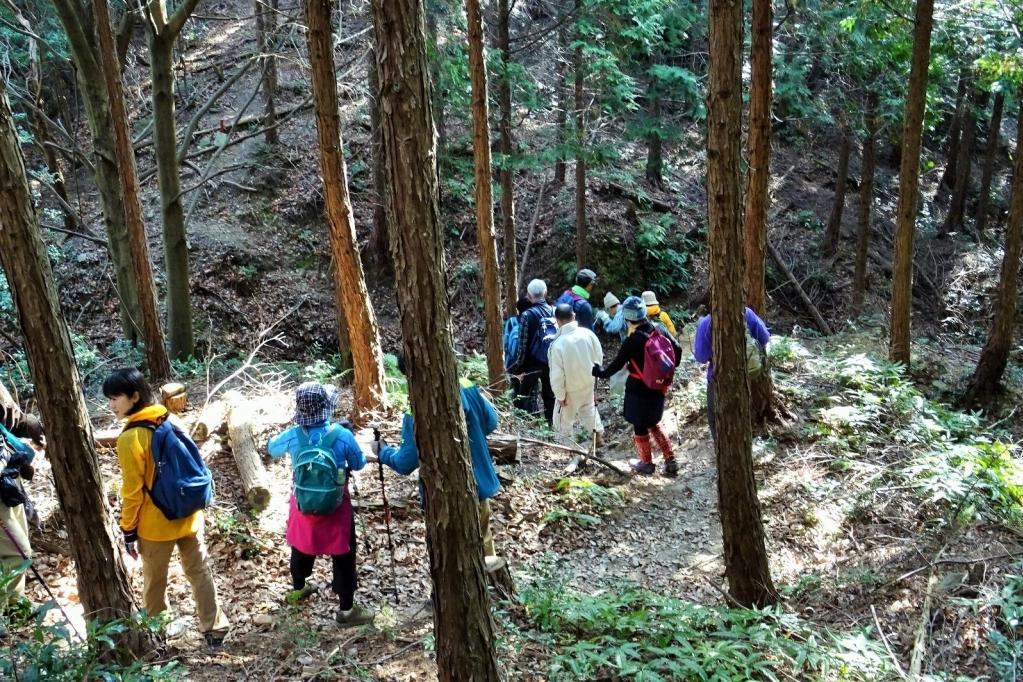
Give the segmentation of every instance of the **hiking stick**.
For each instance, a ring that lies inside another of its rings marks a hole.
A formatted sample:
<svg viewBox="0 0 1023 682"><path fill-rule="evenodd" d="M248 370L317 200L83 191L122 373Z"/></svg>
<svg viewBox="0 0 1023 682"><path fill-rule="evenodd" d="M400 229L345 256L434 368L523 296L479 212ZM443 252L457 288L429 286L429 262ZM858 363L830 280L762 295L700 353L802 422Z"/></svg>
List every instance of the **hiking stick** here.
<svg viewBox="0 0 1023 682"><path fill-rule="evenodd" d="M378 458L377 462L379 479L381 487L381 492L384 510L384 514L392 577L393 591L395 599L395 604L399 604L399 595L397 585L395 562L395 553L393 543L391 528L391 514L385 488L383 464L379 459L379 446L381 442L381 436L378 425L373 424L374 439L377 444Z"/></svg>
<svg viewBox="0 0 1023 682"><path fill-rule="evenodd" d="M21 547L17 540L4 522L0 519L0 526L20 555L24 561L29 562L29 567L37 581L42 585L45 591L53 602L58 608L73 632L80 640L85 641L85 639L79 631L63 607L59 602L35 566L35 562L29 559L26 553Z"/></svg>

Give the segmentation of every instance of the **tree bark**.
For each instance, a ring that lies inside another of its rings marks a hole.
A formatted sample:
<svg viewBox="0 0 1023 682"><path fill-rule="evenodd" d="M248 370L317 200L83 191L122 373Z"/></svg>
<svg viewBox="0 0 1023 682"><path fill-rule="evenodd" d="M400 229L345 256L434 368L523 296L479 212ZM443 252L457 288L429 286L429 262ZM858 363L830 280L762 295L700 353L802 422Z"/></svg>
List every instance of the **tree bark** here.
<svg viewBox="0 0 1023 682"><path fill-rule="evenodd" d="M174 45L186 20L190 15L198 0L187 0L168 18L164 0L148 0L146 23L149 36L152 88L154 153L160 194L167 289L166 300L168 334L171 354L176 360L194 355L194 341L191 314L192 310L189 271L189 254L181 187L180 169L177 157L173 55Z"/></svg>
<svg viewBox="0 0 1023 682"><path fill-rule="evenodd" d="M562 10L559 14L560 24L557 33L558 42L557 71L556 75L557 87L556 135L557 147L557 158L554 169L554 183L559 186L563 185L566 180L566 164L565 160L567 140L568 98L568 61L567 57L568 47L568 31L564 18L564 14Z"/></svg>
<svg viewBox="0 0 1023 682"><path fill-rule="evenodd" d="M767 213L769 200L772 84L772 0L752 0L751 82L749 100L749 130L747 143L749 166L746 190L744 223L745 241L744 280L747 305L762 317L766 314L766 289L765 285Z"/></svg>
<svg viewBox="0 0 1023 682"><path fill-rule="evenodd" d="M909 367L910 354L911 312L915 225L918 206L920 156L931 38L934 0L917 0L915 18L914 39L909 86L906 100L903 132L896 236L894 250L894 274L892 290L890 358Z"/></svg>
<svg viewBox="0 0 1023 682"><path fill-rule="evenodd" d="M67 35L93 143L95 178L104 218L107 246L114 272L115 286L118 297L122 331L126 339L135 342L139 337L139 295L128 243L126 222L122 207L124 202L119 180L109 104L98 54L92 34L84 29L92 24L90 13L82 9L77 0L53 0L54 8Z"/></svg>
<svg viewBox="0 0 1023 682"><path fill-rule="evenodd" d="M1001 380L1008 361L1009 353L1011 349L1017 304L1017 280L1020 264L1021 248L1023 244L1023 155L1017 152L1015 156L1009 213L1001 275L995 302L994 314L990 333L983 349L976 369L965 393L964 402L970 406L991 396ZM1023 149L1023 106L1021 106L1018 121L1017 150Z"/></svg>
<svg viewBox="0 0 1023 682"><path fill-rule="evenodd" d="M438 19L444 16L443 9L439 9L427 12L427 28L430 48L433 55L430 64L431 91L433 99L432 103L435 111L435 127L437 139L437 155L438 159L444 152L447 146L447 132L445 110L445 95L440 86L440 66L441 56L438 38Z"/></svg>
<svg viewBox="0 0 1023 682"><path fill-rule="evenodd" d="M139 300L140 321L145 341L147 364L152 382L170 378L170 365L157 303L148 244L142 213L136 163L126 111L120 65L115 49L107 0L93 0L94 15L98 44L109 101L117 164L122 195L124 199L123 208Z"/></svg>
<svg viewBox="0 0 1023 682"><path fill-rule="evenodd" d="M743 38L741 0L714 0L709 9L709 58L707 176L711 310L714 328L713 343L716 431L715 450L718 469L718 502L722 526L725 563L730 597L743 606L761 606L778 601L770 574L752 459L752 437L750 423L750 394L746 374L744 299L742 289L742 225L740 183L741 112L742 106L741 53Z"/></svg>
<svg viewBox="0 0 1023 682"><path fill-rule="evenodd" d="M840 142L837 171L832 211L820 246L821 252L825 255L832 255L837 251L844 208L848 174L848 167L851 145L851 132L843 115L840 125Z"/></svg>
<svg viewBox="0 0 1023 682"><path fill-rule="evenodd" d="M373 167L374 200L373 211L373 229L370 240L371 250L379 271L388 268L390 264L388 228L384 206L384 195L386 190L384 161L381 148L380 135L379 84L376 63L376 51L375 46L369 50L367 70L368 77L370 120Z"/></svg>
<svg viewBox="0 0 1023 682"><path fill-rule="evenodd" d="M503 351L501 306L502 300L493 217L491 152L490 147L488 91L484 47L482 10L479 0L466 0L465 4L468 30L468 43L472 97L473 136L477 235L483 284L482 300L484 311L486 352L489 384L502 392L505 385L505 373Z"/></svg>
<svg viewBox="0 0 1023 682"><path fill-rule="evenodd" d="M500 118L499 125L502 162L500 171L502 228L503 238L503 267L505 302L505 316L517 315L516 303L518 298L517 281L517 248L513 161L514 145L512 134L512 100L511 85L508 69L512 59L510 48L510 15L509 0L498 0L498 46L502 55L502 71L499 78L498 96L500 108Z"/></svg>
<svg viewBox="0 0 1023 682"><path fill-rule="evenodd" d="M655 187L660 188L663 184L663 155L661 134L659 129L661 120L661 104L660 95L657 89L655 80L651 75L647 90L647 104L649 120L648 124L652 127L656 126L658 130L650 130L647 135L647 159L645 169L645 177L648 183Z"/></svg>
<svg viewBox="0 0 1023 682"><path fill-rule="evenodd" d="M348 190L336 86L331 23L333 0L305 0L304 4L319 148L321 172L323 177L325 205L335 269L338 298L339 339L347 333L350 340L354 372L354 394L356 411L360 413L380 407L385 399L382 356L375 314L370 303L361 262Z"/></svg>
<svg viewBox="0 0 1023 682"><path fill-rule="evenodd" d="M963 127L963 121L965 110L968 105L967 99L968 91L971 85L969 68L962 67L959 74L955 104L955 108L948 136L949 145L946 165L938 185L938 192L952 192L956 177L960 143Z"/></svg>
<svg viewBox="0 0 1023 682"><path fill-rule="evenodd" d="M0 225L0 257L20 320L27 357L46 430L56 492L66 523L76 570L79 597L86 614L100 622L127 616L137 608L119 550L120 538L115 535L107 506L106 489L92 441L92 430L81 381L74 359L69 332L61 313L58 296L31 199L5 84L0 78Z"/></svg>
<svg viewBox="0 0 1023 682"><path fill-rule="evenodd" d="M276 30L276 18L277 0L254 0L257 47L265 63L262 73L262 84L265 103L265 123L268 127L265 132L265 142L270 145L276 145L279 141L279 133L277 127L273 125L277 119L275 104L275 98L277 87L277 69L272 36Z"/></svg>
<svg viewBox="0 0 1023 682"><path fill-rule="evenodd" d="M453 354L441 223L439 217L432 104L429 89L422 0L373 0L374 24L378 48L378 67L381 87L382 141L389 179L385 204L391 229L391 247L396 269L402 273L397 288L405 357L409 370L410 403L416 418L415 439L419 451L425 490L426 533L432 580L438 678L443 681L493 682L499 679L492 622L489 612L475 485L470 469L466 427L458 389L458 378Z"/></svg>
<svg viewBox="0 0 1023 682"><path fill-rule="evenodd" d="M857 243L852 300L853 315L858 316L861 311L867 284L866 275L872 217L874 176L875 176L875 143L878 125L877 107L878 99L876 93L869 93L865 115L866 113L867 134L863 143L861 182L860 187Z"/></svg>
<svg viewBox="0 0 1023 682"><path fill-rule="evenodd" d="M586 266L588 232L586 200L586 175L585 144L586 140L585 123L585 96L584 87L585 71L581 44L575 48L573 64L574 74L574 100L576 148L575 163L576 253L577 266L581 268ZM582 0L576 0L575 8L578 14L582 9Z"/></svg>
<svg viewBox="0 0 1023 682"><path fill-rule="evenodd" d="M998 91L995 96L987 134L986 147L980 190L977 205L975 227L978 238L982 238L986 229L990 198L990 190L994 174L996 157L1000 134L1004 105L1004 91Z"/></svg>
<svg viewBox="0 0 1023 682"><path fill-rule="evenodd" d="M974 145L976 137L977 110L985 108L987 93L977 90L968 102L962 121L962 133L960 141L956 166L955 184L950 204L949 210L938 234L939 237L947 236L950 232L959 230L963 225L965 205L970 183Z"/></svg>

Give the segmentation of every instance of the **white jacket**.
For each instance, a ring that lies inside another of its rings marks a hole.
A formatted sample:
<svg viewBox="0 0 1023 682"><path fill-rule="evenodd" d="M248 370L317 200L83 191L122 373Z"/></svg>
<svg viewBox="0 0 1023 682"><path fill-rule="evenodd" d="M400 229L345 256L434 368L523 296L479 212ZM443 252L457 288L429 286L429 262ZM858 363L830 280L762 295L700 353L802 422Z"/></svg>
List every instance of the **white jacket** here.
<svg viewBox="0 0 1023 682"><path fill-rule="evenodd" d="M594 383L592 372L593 364L603 364L603 355L601 345L595 334L590 330L580 326L574 321L561 326L549 350L549 361L551 384L555 397L559 400L565 400L567 393L588 389L592 390Z"/></svg>

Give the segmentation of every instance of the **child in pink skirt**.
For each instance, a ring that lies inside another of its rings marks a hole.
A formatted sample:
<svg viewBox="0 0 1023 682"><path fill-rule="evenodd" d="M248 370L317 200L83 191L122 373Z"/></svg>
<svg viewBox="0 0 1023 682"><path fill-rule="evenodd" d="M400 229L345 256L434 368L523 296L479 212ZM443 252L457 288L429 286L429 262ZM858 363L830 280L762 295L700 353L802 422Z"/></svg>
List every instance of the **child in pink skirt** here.
<svg viewBox="0 0 1023 682"><path fill-rule="evenodd" d="M290 454L294 466L296 456L306 443L331 442L325 449L333 454L338 470L338 485L343 488L341 502L333 512L324 514L307 514L299 510L294 492L291 496L286 539L291 548L290 569L293 585L288 600L299 601L315 593L318 587L309 580L316 556L325 555L332 557L333 578L332 588L339 598L339 609L336 619L343 627L371 623L374 615L371 610L354 604L354 596L357 585L356 539L353 509L347 487L347 473L365 468L366 459L350 430L339 424L332 424L331 420L338 398L336 388L309 381L297 387L295 425L270 440L268 448L271 457L275 459Z"/></svg>

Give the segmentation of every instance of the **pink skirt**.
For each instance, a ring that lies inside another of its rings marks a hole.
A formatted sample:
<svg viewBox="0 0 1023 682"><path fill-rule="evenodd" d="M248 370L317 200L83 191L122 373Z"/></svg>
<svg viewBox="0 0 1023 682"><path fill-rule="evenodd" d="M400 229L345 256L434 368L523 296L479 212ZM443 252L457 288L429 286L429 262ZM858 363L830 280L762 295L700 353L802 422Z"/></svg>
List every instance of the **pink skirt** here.
<svg viewBox="0 0 1023 682"><path fill-rule="evenodd" d="M325 555L343 555L350 551L351 532L354 511L347 490L345 490L341 505L330 515L317 515L305 514L299 511L294 495L290 497L286 541L290 546L305 554L314 556Z"/></svg>

